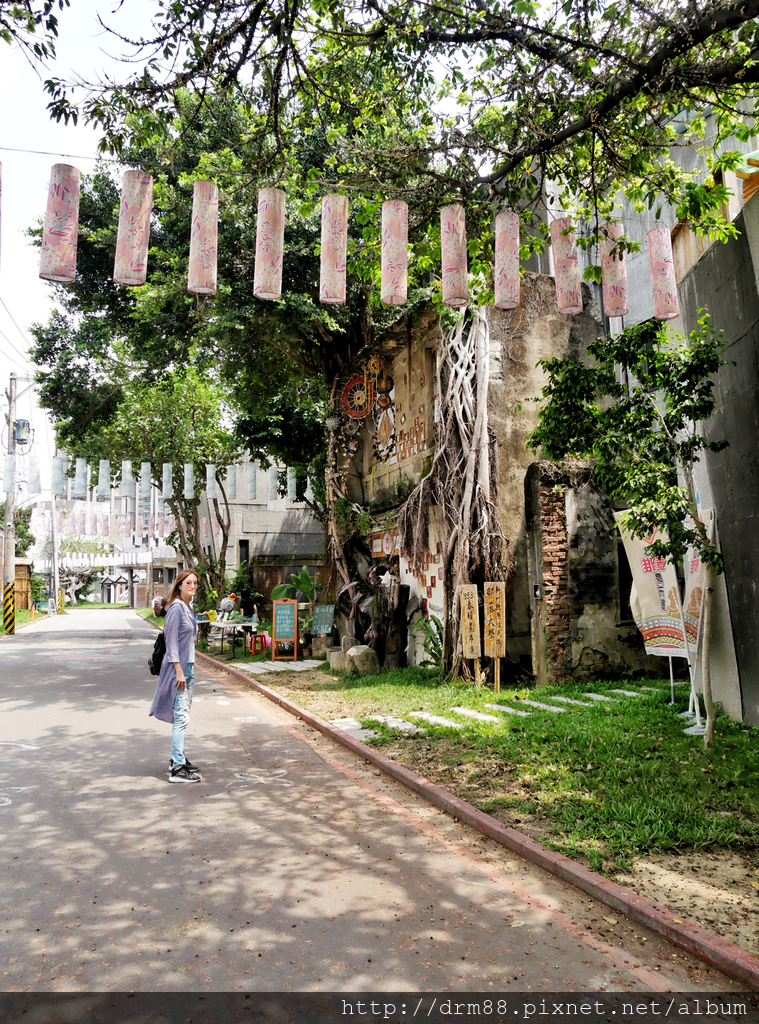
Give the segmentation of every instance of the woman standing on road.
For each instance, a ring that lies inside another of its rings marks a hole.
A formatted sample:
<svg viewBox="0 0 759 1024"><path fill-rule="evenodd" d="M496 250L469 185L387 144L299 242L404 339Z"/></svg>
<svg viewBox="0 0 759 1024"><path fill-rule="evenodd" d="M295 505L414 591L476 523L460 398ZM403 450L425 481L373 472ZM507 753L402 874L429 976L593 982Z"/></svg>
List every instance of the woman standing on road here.
<svg viewBox="0 0 759 1024"><path fill-rule="evenodd" d="M169 783L192 783L201 781L202 777L197 767L191 763L184 753L185 734L189 721L194 685L195 641L197 626L195 615L190 607L190 602L195 596L198 585L198 573L193 569L185 569L177 575L169 591L166 608L166 619L164 631L166 650L149 715L173 724L169 779Z"/></svg>

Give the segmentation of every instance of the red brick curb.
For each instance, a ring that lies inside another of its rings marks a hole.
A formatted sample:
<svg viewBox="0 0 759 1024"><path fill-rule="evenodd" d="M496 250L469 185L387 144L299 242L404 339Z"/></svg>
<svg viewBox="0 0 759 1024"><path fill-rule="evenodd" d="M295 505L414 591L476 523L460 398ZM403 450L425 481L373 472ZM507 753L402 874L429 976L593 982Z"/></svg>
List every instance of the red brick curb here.
<svg viewBox="0 0 759 1024"><path fill-rule="evenodd" d="M197 658L245 683L288 712L371 763L433 804L521 856L678 945L724 973L759 990L759 958L733 943L695 924L677 917L665 909L557 852L549 849L473 806L278 694L253 677L198 651Z"/></svg>

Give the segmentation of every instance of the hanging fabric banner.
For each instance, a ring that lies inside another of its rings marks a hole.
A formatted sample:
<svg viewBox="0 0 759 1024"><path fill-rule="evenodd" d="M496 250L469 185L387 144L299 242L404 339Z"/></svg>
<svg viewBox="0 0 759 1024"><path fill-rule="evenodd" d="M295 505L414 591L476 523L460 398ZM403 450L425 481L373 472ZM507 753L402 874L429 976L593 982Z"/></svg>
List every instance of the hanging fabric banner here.
<svg viewBox="0 0 759 1024"><path fill-rule="evenodd" d="M99 462L99 466L97 492L98 497L106 499L110 499L110 461L102 458Z"/></svg>
<svg viewBox="0 0 759 1024"><path fill-rule="evenodd" d="M254 273L254 295L258 298L268 300L278 300L281 296L281 289L283 262L286 194L282 191L274 188L263 188L258 191L255 264Z"/></svg>
<svg viewBox="0 0 759 1024"><path fill-rule="evenodd" d="M124 517L124 533L126 537L130 537L132 534L132 516L129 514Z"/></svg>
<svg viewBox="0 0 759 1024"><path fill-rule="evenodd" d="M3 490L7 493L15 491L15 454L6 454L4 458L3 481Z"/></svg>
<svg viewBox="0 0 759 1024"><path fill-rule="evenodd" d="M256 463L247 463L247 501L256 501L257 495L257 478L258 468Z"/></svg>
<svg viewBox="0 0 759 1024"><path fill-rule="evenodd" d="M65 490L63 458L59 456L52 458L52 467L51 488L53 496L64 494Z"/></svg>
<svg viewBox="0 0 759 1024"><path fill-rule="evenodd" d="M159 539L163 539L165 535L166 516L162 514L156 517L156 535Z"/></svg>
<svg viewBox="0 0 759 1024"><path fill-rule="evenodd" d="M87 494L87 466L86 459L77 457L75 467L75 473L74 484L72 490L72 496L75 498L84 498Z"/></svg>
<svg viewBox="0 0 759 1024"><path fill-rule="evenodd" d="M209 519L206 515L201 518L201 532L202 540L207 541L210 537L210 532Z"/></svg>
<svg viewBox="0 0 759 1024"><path fill-rule="evenodd" d="M442 208L440 213L441 223L442 289L443 302L453 308L465 307L468 302L468 281L465 215L465 210L462 204L451 204Z"/></svg>
<svg viewBox="0 0 759 1024"><path fill-rule="evenodd" d="M519 216L512 211L501 210L495 218L495 261L494 304L496 308L507 310L518 308L520 303L520 283L519 260L520 234Z"/></svg>
<svg viewBox="0 0 759 1024"><path fill-rule="evenodd" d="M276 466L269 467L268 476L268 500L269 502L277 500L278 495L278 472Z"/></svg>
<svg viewBox="0 0 759 1024"><path fill-rule="evenodd" d="M121 462L121 484L120 489L123 496L133 496L133 486L134 482L132 470L132 465L130 460L126 460Z"/></svg>
<svg viewBox="0 0 759 1024"><path fill-rule="evenodd" d="M43 231L39 278L64 283L74 282L76 275L80 181L80 173L75 167L64 164L56 164L52 166Z"/></svg>
<svg viewBox="0 0 759 1024"><path fill-rule="evenodd" d="M141 544L145 531L145 517L141 514L137 514L135 517L135 543Z"/></svg>
<svg viewBox="0 0 759 1024"><path fill-rule="evenodd" d="M98 536L98 517L96 513L90 513L89 518L89 532L91 536L96 537Z"/></svg>
<svg viewBox="0 0 759 1024"><path fill-rule="evenodd" d="M628 315L627 284L627 269L624 253L614 251L617 240L623 236L624 228L620 223L608 222L601 229L600 253L602 272L602 290L605 316L612 318Z"/></svg>
<svg viewBox="0 0 759 1024"><path fill-rule="evenodd" d="M194 498L194 466L191 462L184 464L184 499L190 499Z"/></svg>
<svg viewBox="0 0 759 1024"><path fill-rule="evenodd" d="M381 251L381 302L388 305L403 305L407 300L408 232L408 204L400 200L387 200L382 204Z"/></svg>
<svg viewBox="0 0 759 1024"><path fill-rule="evenodd" d="M164 500L173 497L173 467L171 463L164 463L162 467L162 496Z"/></svg>
<svg viewBox="0 0 759 1024"><path fill-rule="evenodd" d="M139 497L143 499L149 499L151 495L151 463L143 460L140 465L140 474Z"/></svg>
<svg viewBox="0 0 759 1024"><path fill-rule="evenodd" d="M558 310L565 315L574 315L582 311L582 301L581 278L576 247L576 241L572 223L569 218L556 218L550 227Z"/></svg>
<svg viewBox="0 0 759 1024"><path fill-rule="evenodd" d="M209 180L198 180L194 184L188 279L188 291L197 294L215 294L217 287L218 206L218 186Z"/></svg>
<svg viewBox="0 0 759 1024"><path fill-rule="evenodd" d="M148 540L152 539L155 535L155 517L151 515L148 519Z"/></svg>
<svg viewBox="0 0 759 1024"><path fill-rule="evenodd" d="M645 538L632 537L623 528L620 520L624 513L615 512L614 516L621 534L633 578L633 591L630 598L630 604L636 624L642 635L647 655L687 657L681 615L679 588L675 567L663 557L650 555L649 549L656 539L666 541L666 534L657 530Z"/></svg>
<svg viewBox="0 0 759 1024"><path fill-rule="evenodd" d="M31 456L29 460L29 477L28 488L30 494L39 494L41 491L41 475L40 460L38 456Z"/></svg>
<svg viewBox="0 0 759 1024"><path fill-rule="evenodd" d="M55 527L57 534L61 535L63 527L63 515L61 511L57 511L55 517Z"/></svg>
<svg viewBox="0 0 759 1024"><path fill-rule="evenodd" d="M232 465L227 468L225 483L225 488L228 501L237 501L237 465Z"/></svg>
<svg viewBox="0 0 759 1024"><path fill-rule="evenodd" d="M289 502L297 502L297 477L295 469L291 467L288 467L287 472L287 497Z"/></svg>
<svg viewBox="0 0 759 1024"><path fill-rule="evenodd" d="M692 548L687 551L683 566L685 573L685 590L683 604L683 612L689 651L694 659L697 654L702 626L704 589L706 582L706 568L698 552ZM702 510L699 516L705 525L709 541L713 543L715 521L713 510Z"/></svg>
<svg viewBox="0 0 759 1024"><path fill-rule="evenodd" d="M171 534L175 530L176 526L176 519L173 514L169 514L167 521L167 534Z"/></svg>
<svg viewBox="0 0 759 1024"><path fill-rule="evenodd" d="M146 279L153 186L153 176L138 170L125 171L123 178L113 279L116 284L128 286L138 286L144 284Z"/></svg>
<svg viewBox="0 0 759 1024"><path fill-rule="evenodd" d="M208 500L211 501L217 498L216 464L206 464L206 491Z"/></svg>
<svg viewBox="0 0 759 1024"><path fill-rule="evenodd" d="M664 321L676 318L679 314L677 286L672 250L670 229L664 225L651 229L647 234L649 260L652 283L655 318Z"/></svg>
<svg viewBox="0 0 759 1024"><path fill-rule="evenodd" d="M346 298L347 254L348 202L347 196L337 195L327 195L322 198L321 250L320 265L320 302L334 304L344 303Z"/></svg>
<svg viewBox="0 0 759 1024"><path fill-rule="evenodd" d="M122 515L117 515L111 518L115 518L115 537L120 538L123 536L124 518Z"/></svg>
<svg viewBox="0 0 759 1024"><path fill-rule="evenodd" d="M221 525L217 517L214 515L211 519L211 523L213 534L216 539L220 538L222 534L222 530Z"/></svg>
<svg viewBox="0 0 759 1024"><path fill-rule="evenodd" d="M87 520L86 513L84 511L77 513L76 532L80 537L86 536L87 530Z"/></svg>

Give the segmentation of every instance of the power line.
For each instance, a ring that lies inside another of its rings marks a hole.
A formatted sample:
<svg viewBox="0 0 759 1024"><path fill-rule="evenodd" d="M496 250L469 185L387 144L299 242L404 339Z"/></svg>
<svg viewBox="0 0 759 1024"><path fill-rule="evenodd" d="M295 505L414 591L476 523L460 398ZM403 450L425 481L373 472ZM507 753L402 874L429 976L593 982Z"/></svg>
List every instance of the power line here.
<svg viewBox="0 0 759 1024"><path fill-rule="evenodd" d="M26 372L28 368L22 364L16 359L7 352L1 349L0 350L0 355L9 360L21 369ZM6 336L0 332L0 335L8 340Z"/></svg>
<svg viewBox="0 0 759 1024"><path fill-rule="evenodd" d="M104 157L100 155L94 156L87 156L71 154L59 153L48 151L41 151L26 149L6 147L0 146L0 151L20 153L35 155L43 155L57 157L64 157L69 159L88 160L109 162L119 164L121 161Z"/></svg>
<svg viewBox="0 0 759 1024"><path fill-rule="evenodd" d="M7 312L9 317L18 331L23 341L28 343L28 339L20 327L8 308L2 296L0 296L0 302Z"/></svg>

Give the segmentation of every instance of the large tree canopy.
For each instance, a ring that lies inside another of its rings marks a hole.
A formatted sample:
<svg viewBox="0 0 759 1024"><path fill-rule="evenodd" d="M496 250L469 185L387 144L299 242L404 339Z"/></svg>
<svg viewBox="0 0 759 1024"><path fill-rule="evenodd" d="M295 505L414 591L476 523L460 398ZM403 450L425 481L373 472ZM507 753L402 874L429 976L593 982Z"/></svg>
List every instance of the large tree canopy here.
<svg viewBox="0 0 759 1024"><path fill-rule="evenodd" d="M454 0L450 3L362 0L191 0L157 6L151 36L134 39L118 36L137 68L122 81L87 83L83 99L70 83L49 79L50 109L55 118L82 117L103 127L103 148L121 152L131 137L128 115L149 107L170 122L178 93L189 89L200 103L213 92L238 87L262 114L246 143L257 164L258 180L276 181L287 172L287 157L300 112L306 111L324 131L329 154L320 173L325 182L391 191L412 189L414 205L436 205L446 199L500 198L516 209L538 202L545 176L558 183L564 198L586 213L607 209L621 190L639 204L667 196L683 215L712 229L721 199L676 169L669 152L683 143L682 123L696 139L704 134L703 108L709 103L717 111L717 135L708 142L712 153L729 136L748 132L742 112L759 76L758 0L722 0L704 5L688 0L569 0L543 5L527 0ZM416 116L393 122L400 107Z"/></svg>

